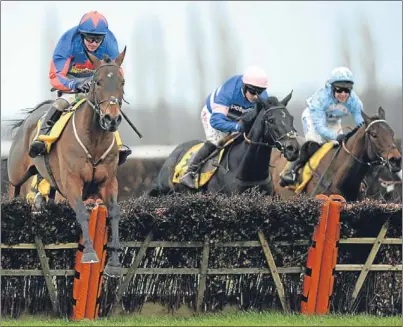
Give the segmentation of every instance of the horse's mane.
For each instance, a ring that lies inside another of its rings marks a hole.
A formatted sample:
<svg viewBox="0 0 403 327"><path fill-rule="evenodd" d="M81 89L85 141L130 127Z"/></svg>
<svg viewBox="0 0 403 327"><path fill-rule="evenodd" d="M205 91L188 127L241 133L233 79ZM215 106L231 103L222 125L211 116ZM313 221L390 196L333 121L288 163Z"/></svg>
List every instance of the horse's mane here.
<svg viewBox="0 0 403 327"><path fill-rule="evenodd" d="M261 99L261 100L265 105L270 106L277 106L281 104L277 97L273 96L271 96L266 99L267 100Z"/></svg>
<svg viewBox="0 0 403 327"><path fill-rule="evenodd" d="M112 60L111 59L106 53L103 57L103 61L106 63L111 63Z"/></svg>

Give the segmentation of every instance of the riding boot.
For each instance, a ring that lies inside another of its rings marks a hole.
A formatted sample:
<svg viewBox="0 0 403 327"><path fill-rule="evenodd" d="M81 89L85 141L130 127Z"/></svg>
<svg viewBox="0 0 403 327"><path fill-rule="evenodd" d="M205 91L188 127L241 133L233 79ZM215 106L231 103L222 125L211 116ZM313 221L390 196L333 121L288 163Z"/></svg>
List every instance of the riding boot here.
<svg viewBox="0 0 403 327"><path fill-rule="evenodd" d="M186 173L182 176L181 181L181 183L191 188L193 188L195 184L195 179L197 176L197 172L202 161L210 155L216 148L216 146L212 143L208 141L206 141L203 145L198 151L190 160Z"/></svg>
<svg viewBox="0 0 403 327"><path fill-rule="evenodd" d="M289 163L291 164L289 166L280 177L280 186L283 187L296 184L295 183L297 178L297 172L299 168L300 164L300 162L298 159Z"/></svg>
<svg viewBox="0 0 403 327"><path fill-rule="evenodd" d="M119 155L118 166L122 165L127 159L127 158L132 152L132 151L128 146L124 145L123 144L120 135L121 134L117 131L114 132L114 133L116 141L118 147Z"/></svg>
<svg viewBox="0 0 403 327"><path fill-rule="evenodd" d="M51 106L47 112L45 117L44 118L40 129L38 135L45 135L49 133L52 127L55 123L60 117L62 113L59 109L54 106ZM31 158L35 158L35 157L44 153L46 149L46 146L44 142L36 139L30 145L29 151L29 155Z"/></svg>
<svg viewBox="0 0 403 327"><path fill-rule="evenodd" d="M127 159L127 158L132 152L132 150L128 147L129 146L123 145L119 148L119 159L118 166L122 165Z"/></svg>

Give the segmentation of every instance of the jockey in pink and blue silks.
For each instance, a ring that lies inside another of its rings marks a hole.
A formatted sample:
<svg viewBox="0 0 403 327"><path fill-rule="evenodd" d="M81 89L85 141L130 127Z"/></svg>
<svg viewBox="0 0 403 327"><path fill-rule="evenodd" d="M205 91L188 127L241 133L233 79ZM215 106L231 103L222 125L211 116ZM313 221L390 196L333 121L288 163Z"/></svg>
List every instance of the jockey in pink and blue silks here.
<svg viewBox="0 0 403 327"><path fill-rule="evenodd" d="M267 89L268 85L268 78L263 69L255 66L249 66L242 75L235 75L231 77L207 96L206 103L201 112L201 118L206 137L204 144L192 158L189 164L187 171L181 179L182 184L192 187L194 179L197 177L197 171L201 162L214 151L221 140L230 134L236 132L243 132L244 128L239 119L242 114L254 109L258 96L262 99L268 99Z"/></svg>
<svg viewBox="0 0 403 327"><path fill-rule="evenodd" d="M333 140L340 142L344 141L345 135L342 130L341 119L351 114L357 126L361 126L364 121L362 116L363 104L353 89L354 83L354 77L351 71L346 67L336 67L331 73L331 75L325 86L319 89L306 101L307 105L302 114L302 123L305 136L305 141L314 141L320 144ZM281 177L280 185L285 186L294 184L297 177L297 172L301 162L297 160L290 164Z"/></svg>
<svg viewBox="0 0 403 327"><path fill-rule="evenodd" d="M100 59L107 55L114 61L119 54L118 44L114 35L109 29L107 20L103 15L96 11L92 11L83 15L79 24L65 32L58 41L51 60L49 74L51 85L58 90L58 97L47 112L38 134L45 135L49 133L53 125L60 117L63 111L67 109L76 101L76 97L83 97L89 91L90 85L89 81L95 71L94 65L90 61L85 52L86 51ZM45 152L45 143L36 139L30 145L29 155L33 158ZM119 146L119 164L123 163L131 152L130 148ZM118 146L121 138L117 134ZM76 94L64 93L62 92L76 92Z"/></svg>

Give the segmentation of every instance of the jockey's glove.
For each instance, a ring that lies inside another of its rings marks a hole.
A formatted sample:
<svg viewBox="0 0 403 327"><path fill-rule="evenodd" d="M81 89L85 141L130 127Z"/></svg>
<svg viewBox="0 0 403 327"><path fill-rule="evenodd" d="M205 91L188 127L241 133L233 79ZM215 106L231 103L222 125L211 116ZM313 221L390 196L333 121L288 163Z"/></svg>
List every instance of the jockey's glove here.
<svg viewBox="0 0 403 327"><path fill-rule="evenodd" d="M86 81L81 81L76 84L75 89L77 91L80 93L88 93L90 89L90 82Z"/></svg>

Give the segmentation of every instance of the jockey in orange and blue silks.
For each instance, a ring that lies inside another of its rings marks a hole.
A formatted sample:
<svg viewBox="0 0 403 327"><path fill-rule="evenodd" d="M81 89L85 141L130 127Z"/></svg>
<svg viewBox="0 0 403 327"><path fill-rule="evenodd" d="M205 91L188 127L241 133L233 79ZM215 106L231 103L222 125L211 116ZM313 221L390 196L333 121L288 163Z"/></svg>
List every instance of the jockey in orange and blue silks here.
<svg viewBox="0 0 403 327"><path fill-rule="evenodd" d="M181 179L182 184L192 187L197 176L196 173L202 160L213 152L222 139L231 133L244 131L243 125L238 120L242 114L254 109L258 96L262 99L268 99L267 86L268 88L268 78L266 72L258 66L251 66L246 69L244 73L239 75L235 75L226 80L223 84L216 88L206 99L206 103L201 112L201 118L206 137L204 144L192 158L187 170Z"/></svg>
<svg viewBox="0 0 403 327"><path fill-rule="evenodd" d="M86 78L91 77L94 72L94 67L85 54L84 48L99 59L102 59L104 55L108 55L111 59L115 60L119 54L118 43L113 33L109 30L107 21L105 17L96 11L85 14L82 18L78 26L73 27L63 34L56 46L53 55L49 75L52 86L59 90L64 91L75 90L81 86L81 82Z"/></svg>
<svg viewBox="0 0 403 327"><path fill-rule="evenodd" d="M114 35L109 29L107 20L103 15L96 11L92 11L84 14L78 25L68 30L62 35L57 44L52 57L49 74L51 85L59 91L74 92L79 92L74 95L67 93L58 93L58 97L47 113L42 124L39 134L43 135L49 133L51 127L60 117L62 112L68 108L76 99L84 96L89 91L90 85L90 80L95 70L94 66L86 55L85 50L100 59L106 54L114 61L119 55L118 43ZM34 140L30 146L29 155L33 158L45 152L45 145L42 141ZM118 133L115 132L119 149L119 164L123 163L132 150L123 147Z"/></svg>

